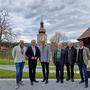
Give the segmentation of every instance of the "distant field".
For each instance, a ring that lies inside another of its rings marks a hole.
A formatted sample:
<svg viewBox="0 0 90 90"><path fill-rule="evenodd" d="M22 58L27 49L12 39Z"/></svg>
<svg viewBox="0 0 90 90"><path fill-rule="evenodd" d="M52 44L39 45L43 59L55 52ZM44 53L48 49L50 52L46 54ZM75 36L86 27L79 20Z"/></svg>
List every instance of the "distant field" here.
<svg viewBox="0 0 90 90"><path fill-rule="evenodd" d="M13 60L5 59L0 59L0 65L14 65L14 61Z"/></svg>
<svg viewBox="0 0 90 90"><path fill-rule="evenodd" d="M11 50L7 52L0 52L0 65L8 65L12 64L13 65L14 64L11 54L12 56L11 51Z"/></svg>
<svg viewBox="0 0 90 90"><path fill-rule="evenodd" d="M11 50L7 52L0 52L0 65L14 65L14 61L12 57L12 50ZM26 58L25 62L26 66L28 64L28 60ZM51 66L53 66L53 62L51 60L50 65ZM41 65L39 60L38 62L38 66L40 66Z"/></svg>

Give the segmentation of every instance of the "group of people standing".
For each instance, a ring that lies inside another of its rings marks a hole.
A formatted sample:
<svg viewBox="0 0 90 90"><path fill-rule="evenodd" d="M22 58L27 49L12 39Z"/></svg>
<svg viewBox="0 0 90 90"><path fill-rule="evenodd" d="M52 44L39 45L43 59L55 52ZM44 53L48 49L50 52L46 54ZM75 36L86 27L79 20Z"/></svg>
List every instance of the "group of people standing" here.
<svg viewBox="0 0 90 90"><path fill-rule="evenodd" d="M74 82L74 66L76 62L79 68L81 79L80 84L84 82L85 82L85 86L87 89L88 85L88 77L87 68L88 60L90 60L90 53L88 48L84 46L83 41L78 42L77 48L74 47L72 43L72 42L68 41L70 42L67 42L67 46L65 47L63 43L58 43L57 47L54 52L53 58L53 62L56 67L56 79L57 79L56 81L58 84L59 80L62 84L64 81L64 66L66 66L67 73L67 77L66 79L67 81L72 80L70 81ZM22 78L24 65L25 61L25 57L28 57L29 76L31 85L35 84L33 83L37 83L40 82L36 80L36 71L37 61L39 60L41 63L42 68L43 78L42 82L45 82L45 84L48 84L49 72L50 53L50 47L47 45L46 45L45 41L42 41L42 45L41 46L37 46L36 44L36 40L32 40L30 46L26 48L24 44L24 41L22 40L21 39L19 45L14 47L12 53L13 58L15 59L16 71L16 88L19 88L21 84L22 86L23 84Z"/></svg>
<svg viewBox="0 0 90 90"><path fill-rule="evenodd" d="M72 43L72 42L69 41L67 44L66 48L65 49L63 43L59 43L57 48L54 53L54 63L56 67L56 76L57 82L56 80L57 84L60 80L61 83L63 83L64 75L64 65L66 66L67 74L66 81L72 80L70 81L74 82L74 68L75 64L77 64L79 68L81 80L79 83L80 84L85 82L85 88L89 87L88 86L88 74L87 70L88 60L90 60L90 52L88 48L84 46L84 45L83 41L78 42L77 47L77 48L74 47Z"/></svg>

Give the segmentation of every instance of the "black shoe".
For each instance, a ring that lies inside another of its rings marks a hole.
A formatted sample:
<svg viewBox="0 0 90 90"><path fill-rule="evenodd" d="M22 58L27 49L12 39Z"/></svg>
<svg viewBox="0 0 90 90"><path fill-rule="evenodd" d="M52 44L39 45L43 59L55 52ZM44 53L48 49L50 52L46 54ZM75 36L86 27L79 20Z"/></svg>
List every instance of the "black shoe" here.
<svg viewBox="0 0 90 90"><path fill-rule="evenodd" d="M39 81L35 80L32 82L39 83Z"/></svg>
<svg viewBox="0 0 90 90"><path fill-rule="evenodd" d="M72 82L74 82L74 79L71 79Z"/></svg>
<svg viewBox="0 0 90 90"><path fill-rule="evenodd" d="M45 84L48 84L48 81L46 80Z"/></svg>
<svg viewBox="0 0 90 90"><path fill-rule="evenodd" d="M44 79L40 82L45 82L45 79Z"/></svg>
<svg viewBox="0 0 90 90"><path fill-rule="evenodd" d="M33 82L31 82L31 85L33 85Z"/></svg>
<svg viewBox="0 0 90 90"><path fill-rule="evenodd" d="M59 80L57 80L56 83L59 83Z"/></svg>
<svg viewBox="0 0 90 90"><path fill-rule="evenodd" d="M84 80L82 80L78 83L80 84L84 83Z"/></svg>
<svg viewBox="0 0 90 90"><path fill-rule="evenodd" d="M85 84L85 88L88 88L88 84Z"/></svg>
<svg viewBox="0 0 90 90"><path fill-rule="evenodd" d="M85 82L85 88L88 88L88 82L89 81Z"/></svg>
<svg viewBox="0 0 90 90"><path fill-rule="evenodd" d="M66 81L69 81L71 79L67 78Z"/></svg>
<svg viewBox="0 0 90 90"><path fill-rule="evenodd" d="M61 83L63 83L63 80L61 80Z"/></svg>

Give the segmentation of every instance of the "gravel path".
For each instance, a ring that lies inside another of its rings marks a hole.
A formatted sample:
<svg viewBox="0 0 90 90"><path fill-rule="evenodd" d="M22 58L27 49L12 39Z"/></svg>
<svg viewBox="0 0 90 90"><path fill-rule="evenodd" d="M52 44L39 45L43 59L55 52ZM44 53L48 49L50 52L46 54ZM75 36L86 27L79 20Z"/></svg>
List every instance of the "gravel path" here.
<svg viewBox="0 0 90 90"><path fill-rule="evenodd" d="M89 82L89 87L87 88L88 89L84 88L84 83L82 84L78 84L79 80L75 80L75 82L67 81L69 82L66 81L65 80L63 84L59 83L58 82L57 84L55 79L51 79L49 80L49 84L45 85L45 84L40 81L42 80L39 80L39 83L35 83L32 87L30 84L30 83L28 79L25 79L23 80L25 85L20 87L18 90L86 90L90 90L90 79ZM0 90L15 90L15 80L13 79L11 80L0 80Z"/></svg>

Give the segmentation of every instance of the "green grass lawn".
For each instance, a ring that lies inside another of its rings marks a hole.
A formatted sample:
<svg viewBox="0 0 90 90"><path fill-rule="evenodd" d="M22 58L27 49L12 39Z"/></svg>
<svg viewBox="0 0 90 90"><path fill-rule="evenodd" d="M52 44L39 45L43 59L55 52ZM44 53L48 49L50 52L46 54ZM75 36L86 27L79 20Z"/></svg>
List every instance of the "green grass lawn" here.
<svg viewBox="0 0 90 90"><path fill-rule="evenodd" d="M4 56L1 52L0 55L0 65L14 65L14 61L11 56L11 51L9 55L10 56L5 57L7 56ZM4 79L7 78L15 78L15 71L4 70L0 69L0 76L1 80L3 77ZM42 73L41 72L37 72L36 77L38 78L42 78ZM50 65L50 66L54 66L54 67L50 67L49 69L51 70L55 70L55 67L53 63L51 60ZM28 78L29 76L27 72L24 72L23 78ZM50 73L49 76L51 78L55 78L55 76L56 78L55 73ZM79 74L77 73L75 73L75 77L76 79L80 78ZM25 65L28 65L28 60L25 60ZM41 64L38 60L37 66L41 66ZM65 71L64 77L66 77L66 73ZM65 70L66 72L66 67Z"/></svg>
<svg viewBox="0 0 90 90"><path fill-rule="evenodd" d="M10 59L0 59L0 65L14 65L14 61Z"/></svg>
<svg viewBox="0 0 90 90"><path fill-rule="evenodd" d="M0 52L0 65L14 65L14 61L12 57L12 50L10 50L6 53L4 52ZM25 65L28 65L28 60L26 58L25 63ZM41 66L41 63L38 61L37 65L40 66ZM50 65L51 66L53 66L53 62L51 60Z"/></svg>
<svg viewBox="0 0 90 90"><path fill-rule="evenodd" d="M14 60L13 59L3 58L5 59L0 58L0 65L14 65ZM28 65L28 60L25 60L25 65ZM41 66L41 64L39 60L37 64L39 66ZM50 62L50 66L54 66L52 62Z"/></svg>
<svg viewBox="0 0 90 90"><path fill-rule="evenodd" d="M16 76L15 71L4 70L0 69L0 79L11 78L15 78L15 74ZM41 79L42 77L42 73L41 72L37 72L36 74L36 78ZM49 78L54 79L56 77L55 74L56 73L50 73L49 76ZM23 77L24 78L29 78L29 76L28 72L24 72ZM79 79L80 77L81 76L77 73L75 73L75 79ZM66 73L65 71L64 76L66 79Z"/></svg>

